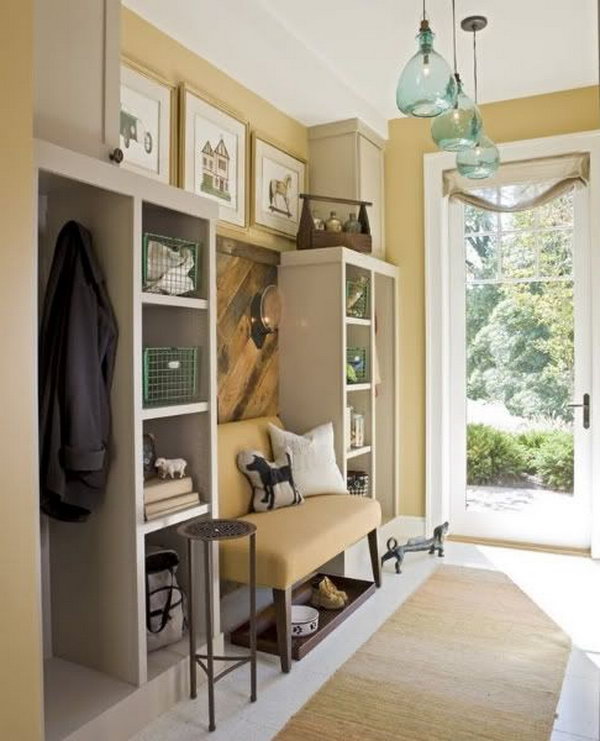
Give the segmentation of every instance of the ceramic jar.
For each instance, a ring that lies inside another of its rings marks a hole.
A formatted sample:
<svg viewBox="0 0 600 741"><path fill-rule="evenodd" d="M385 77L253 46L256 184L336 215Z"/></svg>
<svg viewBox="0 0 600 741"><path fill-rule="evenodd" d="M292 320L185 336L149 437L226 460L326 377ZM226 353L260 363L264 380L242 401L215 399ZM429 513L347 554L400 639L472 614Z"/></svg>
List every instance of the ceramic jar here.
<svg viewBox="0 0 600 741"><path fill-rule="evenodd" d="M337 216L335 211L330 212L330 216L325 223L325 230L332 232L341 232L343 227L341 220Z"/></svg>
<svg viewBox="0 0 600 741"><path fill-rule="evenodd" d="M313 222L315 230L321 231L325 230L325 223L320 216L319 212L315 210L312 213Z"/></svg>
<svg viewBox="0 0 600 741"><path fill-rule="evenodd" d="M356 217L356 213L350 213L349 218L343 225L343 231L350 233L362 233L362 226L360 222Z"/></svg>

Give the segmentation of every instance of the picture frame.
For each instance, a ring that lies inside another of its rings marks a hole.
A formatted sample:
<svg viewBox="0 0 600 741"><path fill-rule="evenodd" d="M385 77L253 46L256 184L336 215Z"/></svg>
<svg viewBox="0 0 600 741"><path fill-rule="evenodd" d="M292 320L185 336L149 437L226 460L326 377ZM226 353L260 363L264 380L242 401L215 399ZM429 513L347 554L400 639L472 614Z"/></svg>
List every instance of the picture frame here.
<svg viewBox="0 0 600 741"><path fill-rule="evenodd" d="M295 239L299 226L301 211L299 194L305 191L307 163L305 159L286 150L275 142L255 131L252 142L253 214L253 224L261 229L290 238Z"/></svg>
<svg viewBox="0 0 600 741"><path fill-rule="evenodd" d="M121 149L124 155L122 166L141 174L169 184L173 177L173 140L175 107L174 102L176 87L150 70L124 57L121 64L119 140Z"/></svg>
<svg viewBox="0 0 600 741"><path fill-rule="evenodd" d="M211 199L219 203L219 219L227 224L242 228L247 226L248 123L236 113L222 104L184 83L180 87L180 186L188 191Z"/></svg>

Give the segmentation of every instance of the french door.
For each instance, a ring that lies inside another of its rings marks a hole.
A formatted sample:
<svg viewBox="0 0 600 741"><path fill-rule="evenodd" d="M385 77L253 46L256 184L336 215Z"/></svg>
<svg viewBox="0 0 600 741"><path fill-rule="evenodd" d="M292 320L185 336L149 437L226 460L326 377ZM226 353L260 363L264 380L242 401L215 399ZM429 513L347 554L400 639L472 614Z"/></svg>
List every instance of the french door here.
<svg viewBox="0 0 600 741"><path fill-rule="evenodd" d="M592 384L591 269L587 191L574 190L541 207L517 214L499 214L456 203L449 204L447 355L449 516L452 532L465 536L575 548L589 548L591 533L592 432L594 420L590 412Z"/></svg>

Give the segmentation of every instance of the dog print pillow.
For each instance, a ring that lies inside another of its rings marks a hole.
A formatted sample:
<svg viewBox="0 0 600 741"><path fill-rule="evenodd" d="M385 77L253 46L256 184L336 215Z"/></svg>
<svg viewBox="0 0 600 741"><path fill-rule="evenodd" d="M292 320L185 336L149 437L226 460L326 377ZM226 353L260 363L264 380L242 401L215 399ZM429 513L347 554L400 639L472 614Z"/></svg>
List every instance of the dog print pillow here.
<svg viewBox="0 0 600 741"><path fill-rule="evenodd" d="M253 493L253 511L260 512L303 503L303 498L298 491L294 482L292 467L292 455L289 450L285 450L283 456L274 462L267 461L261 453L254 451L243 451L238 454L237 463L240 471L246 475L252 487Z"/></svg>

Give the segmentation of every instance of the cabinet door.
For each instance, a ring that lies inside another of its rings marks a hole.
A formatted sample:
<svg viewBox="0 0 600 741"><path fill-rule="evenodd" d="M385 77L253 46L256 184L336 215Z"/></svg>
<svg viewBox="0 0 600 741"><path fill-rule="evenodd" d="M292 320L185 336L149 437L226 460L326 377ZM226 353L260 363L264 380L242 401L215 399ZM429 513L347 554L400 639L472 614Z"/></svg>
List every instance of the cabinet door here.
<svg viewBox="0 0 600 741"><path fill-rule="evenodd" d="M36 0L35 35L35 106L34 129L36 137L94 157L107 160L109 153L118 143L120 52L120 0Z"/></svg>
<svg viewBox="0 0 600 741"><path fill-rule="evenodd" d="M365 137L359 134L358 141L359 175L358 181L359 185L358 197L374 204L368 209L372 236L372 254L377 257L385 258L383 227L383 155L382 150Z"/></svg>

